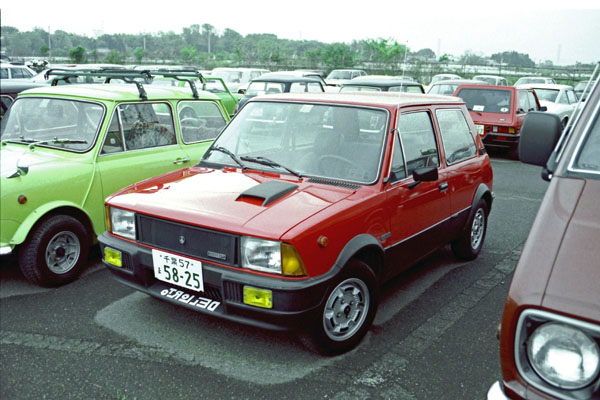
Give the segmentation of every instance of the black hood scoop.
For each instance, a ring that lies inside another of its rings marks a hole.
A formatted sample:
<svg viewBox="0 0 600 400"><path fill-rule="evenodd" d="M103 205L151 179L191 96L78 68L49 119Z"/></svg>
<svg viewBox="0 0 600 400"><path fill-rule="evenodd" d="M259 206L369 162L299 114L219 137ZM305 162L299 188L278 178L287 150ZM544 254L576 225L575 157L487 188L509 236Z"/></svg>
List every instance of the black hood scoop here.
<svg viewBox="0 0 600 400"><path fill-rule="evenodd" d="M298 188L298 185L289 182L275 181L269 181L257 185L250 188L241 193L236 199L236 201L245 199L246 198L250 198L263 200L262 206L265 206L273 202Z"/></svg>

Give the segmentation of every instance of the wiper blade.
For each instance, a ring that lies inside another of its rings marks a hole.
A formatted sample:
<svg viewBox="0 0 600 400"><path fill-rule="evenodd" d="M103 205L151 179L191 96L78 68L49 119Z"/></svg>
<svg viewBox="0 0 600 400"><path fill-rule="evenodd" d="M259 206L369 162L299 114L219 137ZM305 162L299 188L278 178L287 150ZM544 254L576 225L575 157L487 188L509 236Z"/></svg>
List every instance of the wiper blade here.
<svg viewBox="0 0 600 400"><path fill-rule="evenodd" d="M89 143L85 140L62 138L53 137L55 138L47 140L34 141L28 146L31 150L34 146L42 144L85 144ZM30 140L23 139L23 141L27 141L28 142Z"/></svg>
<svg viewBox="0 0 600 400"><path fill-rule="evenodd" d="M244 169L247 168L234 153L227 149L223 147L219 146L214 146L210 149L211 151L215 150L223 153L227 155L237 163L240 167Z"/></svg>
<svg viewBox="0 0 600 400"><path fill-rule="evenodd" d="M298 178L302 178L301 174L293 170L274 161L265 157L248 157L244 156L246 157L241 157L241 160L253 162L272 167L276 167L284 169L293 175L297 176Z"/></svg>

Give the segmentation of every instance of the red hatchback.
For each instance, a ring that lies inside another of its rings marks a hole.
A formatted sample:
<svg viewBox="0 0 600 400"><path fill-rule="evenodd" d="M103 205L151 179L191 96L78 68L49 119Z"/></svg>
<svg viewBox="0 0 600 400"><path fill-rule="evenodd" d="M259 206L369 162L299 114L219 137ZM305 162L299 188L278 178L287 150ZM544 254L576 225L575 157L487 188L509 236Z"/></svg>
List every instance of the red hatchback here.
<svg viewBox="0 0 600 400"><path fill-rule="evenodd" d="M480 135L486 147L506 149L510 152L511 156L517 156L520 131L526 114L531 111L546 111L540 105L538 98L533 89L518 88L511 86L495 86L472 84L458 86L454 94L464 100Z"/></svg>
<svg viewBox="0 0 600 400"><path fill-rule="evenodd" d="M457 257L473 259L481 252L492 202L492 167L463 102L454 97L399 94L314 94L304 93L254 97L243 107L196 166L147 180L117 192L106 200L108 231L99 237L105 264L119 280L141 291L189 309L270 329L308 328L316 348L325 353L339 353L355 347L368 330L376 313L380 284L449 242Z"/></svg>

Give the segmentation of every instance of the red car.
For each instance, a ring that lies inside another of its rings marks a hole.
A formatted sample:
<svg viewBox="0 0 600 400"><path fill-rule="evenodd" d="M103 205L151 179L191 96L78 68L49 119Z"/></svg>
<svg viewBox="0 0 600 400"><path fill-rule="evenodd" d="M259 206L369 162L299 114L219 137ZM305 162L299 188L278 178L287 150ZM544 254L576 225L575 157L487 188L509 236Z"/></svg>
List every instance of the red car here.
<svg viewBox="0 0 600 400"><path fill-rule="evenodd" d="M543 175L550 183L516 267L505 303L500 332L500 358L503 378L491 386L487 396L488 400L525 399L600 399L600 216L598 202L600 194L600 85L596 83L583 109L561 138L562 125L558 115L543 113L530 113L524 122L519 152L522 161L545 167Z"/></svg>
<svg viewBox="0 0 600 400"><path fill-rule="evenodd" d="M264 328L277 329L308 328L317 351L330 354L343 352L356 346L369 328L377 310L379 285L449 242L457 257L473 259L481 252L492 202L492 171L490 160L461 99L443 96L377 93L350 94L292 93L253 97L223 131L196 166L147 180L117 192L106 200L108 231L99 237L105 263L119 280L141 291L183 307Z"/></svg>
<svg viewBox="0 0 600 400"><path fill-rule="evenodd" d="M453 95L462 98L465 102L480 135L486 147L504 149L508 150L511 156L517 157L520 132L523 121L529 111L545 111L545 107L541 107L534 89L517 88L512 86L491 86L483 84L467 84L458 86Z"/></svg>

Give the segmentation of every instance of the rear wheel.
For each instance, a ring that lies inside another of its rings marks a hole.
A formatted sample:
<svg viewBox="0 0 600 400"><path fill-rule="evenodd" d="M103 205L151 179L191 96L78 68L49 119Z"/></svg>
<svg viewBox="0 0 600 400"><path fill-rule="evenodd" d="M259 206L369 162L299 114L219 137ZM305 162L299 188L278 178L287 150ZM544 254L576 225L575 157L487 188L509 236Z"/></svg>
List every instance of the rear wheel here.
<svg viewBox="0 0 600 400"><path fill-rule="evenodd" d="M475 212L473 213L461 235L458 239L451 243L452 250L457 257L467 260L471 260L476 258L480 252L484 242L487 226L488 206L484 199L480 199L476 206Z"/></svg>
<svg viewBox="0 0 600 400"><path fill-rule="evenodd" d="M315 320L312 335L312 349L320 353L332 355L342 353L355 347L364 337L372 323L378 306L378 288L375 275L367 265L357 260L352 260L345 268L327 293L324 301Z"/></svg>
<svg viewBox="0 0 600 400"><path fill-rule="evenodd" d="M25 277L35 284L42 286L56 286L67 283L77 278L85 264L88 255L89 245L88 235L85 228L81 222L71 216L63 215L56 215L41 221L21 247L19 253L19 265Z"/></svg>

